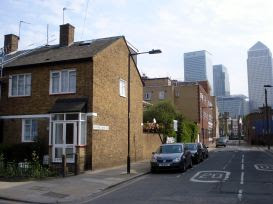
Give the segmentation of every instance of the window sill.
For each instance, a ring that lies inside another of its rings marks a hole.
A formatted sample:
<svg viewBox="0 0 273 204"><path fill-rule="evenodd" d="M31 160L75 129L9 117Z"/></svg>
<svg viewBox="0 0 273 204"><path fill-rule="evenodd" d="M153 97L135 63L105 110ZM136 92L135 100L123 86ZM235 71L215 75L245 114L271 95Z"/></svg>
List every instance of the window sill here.
<svg viewBox="0 0 273 204"><path fill-rule="evenodd" d="M120 97L125 98L127 98L127 96L124 96L120 95Z"/></svg>
<svg viewBox="0 0 273 204"><path fill-rule="evenodd" d="M31 95L27 95L17 96L10 96L9 94L8 98L18 98L27 97L31 97Z"/></svg>
<svg viewBox="0 0 273 204"><path fill-rule="evenodd" d="M63 95L76 94L76 92L67 92L63 93L49 93L49 95Z"/></svg>

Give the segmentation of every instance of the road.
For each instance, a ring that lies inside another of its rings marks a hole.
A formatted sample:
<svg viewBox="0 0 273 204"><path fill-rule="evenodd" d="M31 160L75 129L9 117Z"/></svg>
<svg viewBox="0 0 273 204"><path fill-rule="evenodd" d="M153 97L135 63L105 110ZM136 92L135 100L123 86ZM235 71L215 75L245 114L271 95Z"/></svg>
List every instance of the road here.
<svg viewBox="0 0 273 204"><path fill-rule="evenodd" d="M102 194L97 197L82 203L103 204L118 204L127 203L134 204L141 203L158 204L162 203L166 204L170 203L201 204L231 204L235 203L260 204L273 204L273 154L258 149L254 147L249 147L229 146L225 148L219 148L210 154L210 158L195 166L184 173L172 172L165 172L154 174L149 174L131 182L110 190Z"/></svg>

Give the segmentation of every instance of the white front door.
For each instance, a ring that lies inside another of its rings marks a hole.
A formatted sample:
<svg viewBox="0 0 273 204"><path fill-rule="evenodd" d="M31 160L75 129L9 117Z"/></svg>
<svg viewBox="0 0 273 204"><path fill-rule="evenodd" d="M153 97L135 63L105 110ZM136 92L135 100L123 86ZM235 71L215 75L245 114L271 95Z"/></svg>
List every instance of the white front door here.
<svg viewBox="0 0 273 204"><path fill-rule="evenodd" d="M73 163L74 161L75 148L77 135L77 122L53 122L53 142L52 140L53 147L52 154L53 162L61 162L62 160L62 155L66 155L67 161L69 163Z"/></svg>

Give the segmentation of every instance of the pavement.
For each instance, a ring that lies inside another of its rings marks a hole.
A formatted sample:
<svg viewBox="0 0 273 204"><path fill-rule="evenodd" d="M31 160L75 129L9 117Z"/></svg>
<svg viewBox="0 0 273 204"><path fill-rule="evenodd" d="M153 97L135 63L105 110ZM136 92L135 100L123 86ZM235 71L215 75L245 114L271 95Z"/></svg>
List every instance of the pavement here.
<svg viewBox="0 0 273 204"><path fill-rule="evenodd" d="M2 203L1 200L21 202L34 203L78 203L82 201L93 197L104 191L112 188L123 183L131 180L146 174L150 172L150 168L149 161L139 161L141 162L132 163L131 168L131 174L127 174L127 166L121 166L108 169L99 170L95 171L87 171L84 173L76 176L72 176L64 178L53 178L44 180L40 180L23 182L0 182L0 203Z"/></svg>
<svg viewBox="0 0 273 204"><path fill-rule="evenodd" d="M14 201L20 203L24 202L31 203L85 203L105 193L131 182L144 178L146 174L150 173L150 166L149 161L139 161L141 162L132 163L131 170L131 174L126 174L126 165L112 168L94 171L87 171L84 173L77 176L72 176L64 178L52 178L44 180L40 180L23 182L0 182L0 203L8 203ZM208 169L221 169L221 166L225 166L225 162L229 163L229 158L234 157L232 152L238 152L238 148L244 151L254 150L273 155L273 151L267 151L265 147L250 147L243 143L242 142L239 148L237 142L232 140L227 148L209 148L211 155L209 159L190 170L193 172L199 168L207 170ZM156 189L162 185L159 181L153 179L164 179L170 175L162 175L147 175L153 178L151 183L147 181L144 186L140 186L132 191L143 191L146 193L150 192L151 195L156 194ZM177 179L182 176L187 174L174 174L175 178ZM172 181L169 181L170 183L162 184L167 186L172 186ZM126 196L130 199L130 193L127 192ZM184 181L183 181L187 186L191 186ZM219 155L215 160L215 154ZM128 203L130 200L127 200L123 203ZM110 203L109 199L106 203ZM221 155L225 156L222 159ZM148 185L148 190L146 189Z"/></svg>

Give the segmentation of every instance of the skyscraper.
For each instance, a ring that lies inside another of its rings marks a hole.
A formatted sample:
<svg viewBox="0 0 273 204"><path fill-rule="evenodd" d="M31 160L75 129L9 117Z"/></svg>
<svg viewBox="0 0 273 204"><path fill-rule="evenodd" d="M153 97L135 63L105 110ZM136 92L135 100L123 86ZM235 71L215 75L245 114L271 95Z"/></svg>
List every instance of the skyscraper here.
<svg viewBox="0 0 273 204"><path fill-rule="evenodd" d="M230 95L230 91L229 76L226 67L221 64L219 65L214 65L213 68L213 83L214 95L217 96L228 96Z"/></svg>
<svg viewBox="0 0 273 204"><path fill-rule="evenodd" d="M184 79L186 82L201 81L208 80L210 84L211 88L213 88L213 74L211 58L211 54L208 52L204 50L200 51L196 51L192 52L184 53Z"/></svg>
<svg viewBox="0 0 273 204"><path fill-rule="evenodd" d="M248 88L249 94L250 112L252 112L263 106L264 103L265 105L264 94L264 85L273 85L272 74L273 74L272 69L272 56L271 52L267 46L266 46L262 43L258 41L256 44L251 47L248 51L247 67L248 75ZM271 94L273 90L269 90L271 91L268 91L268 105L272 107L272 94Z"/></svg>

